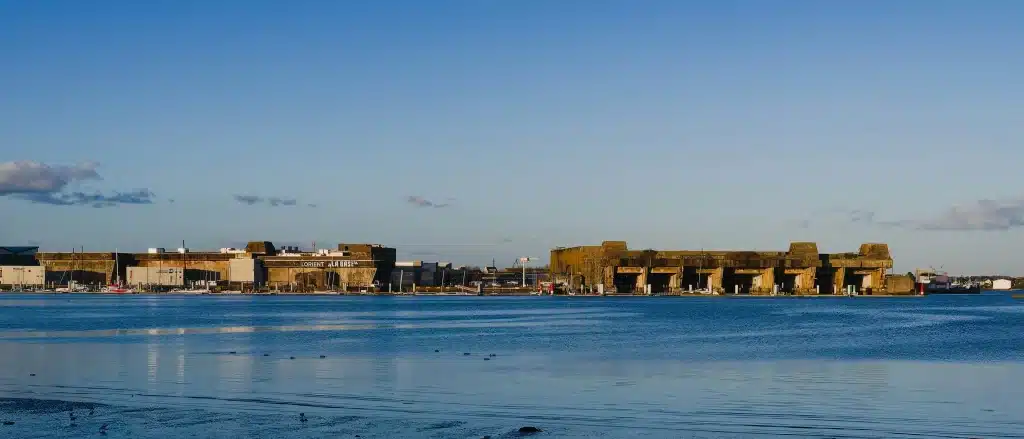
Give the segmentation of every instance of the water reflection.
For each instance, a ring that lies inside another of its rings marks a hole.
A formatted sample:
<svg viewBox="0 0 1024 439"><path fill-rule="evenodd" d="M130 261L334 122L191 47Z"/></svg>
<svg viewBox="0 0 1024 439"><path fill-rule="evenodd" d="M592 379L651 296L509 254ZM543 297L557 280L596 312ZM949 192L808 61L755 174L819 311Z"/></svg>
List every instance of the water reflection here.
<svg viewBox="0 0 1024 439"><path fill-rule="evenodd" d="M505 429L528 422L550 428L557 437L837 437L1021 437L1024 433L1024 405L1014 384L1023 373L1020 313L1002 310L1017 304L990 304L951 312L921 299L919 307L858 302L864 308L828 309L829 304L714 301L593 301L566 312L561 302L482 301L485 313L469 317L445 306L465 307L466 302L396 301L329 302L308 300L269 302L282 308L279 314L252 300L194 302L191 298L132 307L115 300L81 302L82 313L123 313L125 329L107 330L77 321L73 310L32 320L23 310L0 315L0 321L10 322L0 334L0 394L7 398L49 398L107 403L119 423L132 426L134 437L185 437L219 432L228 437L248 436L371 437L499 437ZM66 431L28 421L12 437L68 437ZM300 433L292 416L301 410L318 420ZM327 325L311 321L348 318ZM221 316L211 304L228 307ZM164 409L159 415L140 410Z"/></svg>
<svg viewBox="0 0 1024 439"><path fill-rule="evenodd" d="M478 328L547 326L554 325L592 325L600 322L593 320L562 320L544 319L546 320L510 321L472 321L419 323L366 323L264 326L237 326L174 328L116 329L69 331L16 331L0 332L0 339L39 338L89 338L146 335L150 336L175 335L228 334L243 334L261 332L290 332L343 331L385 329Z"/></svg>

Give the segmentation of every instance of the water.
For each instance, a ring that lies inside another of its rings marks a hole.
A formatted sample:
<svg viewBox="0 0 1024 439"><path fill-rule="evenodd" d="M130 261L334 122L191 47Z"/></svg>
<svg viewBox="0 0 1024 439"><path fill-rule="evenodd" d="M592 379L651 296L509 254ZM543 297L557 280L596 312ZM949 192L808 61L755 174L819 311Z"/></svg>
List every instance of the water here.
<svg viewBox="0 0 1024 439"><path fill-rule="evenodd" d="M172 437L284 437L441 438L518 437L517 428L532 424L545 430L536 437L754 438L767 437L878 438L1024 437L1024 302L1001 293L976 297L760 299L718 298L388 297L280 297L25 295L0 295L0 420L16 422L0 428L0 437L51 438L94 436L107 423L107 437L157 438Z"/></svg>

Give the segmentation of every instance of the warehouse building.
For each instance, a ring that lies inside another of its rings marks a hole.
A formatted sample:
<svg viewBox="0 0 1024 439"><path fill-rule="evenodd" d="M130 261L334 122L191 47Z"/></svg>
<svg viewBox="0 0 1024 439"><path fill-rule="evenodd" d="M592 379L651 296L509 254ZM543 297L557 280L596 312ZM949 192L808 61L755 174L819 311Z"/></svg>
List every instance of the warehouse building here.
<svg viewBox="0 0 1024 439"><path fill-rule="evenodd" d="M7 289L22 287L41 287L45 285L45 268L40 266L36 258L38 247L32 246L0 246L0 288Z"/></svg>
<svg viewBox="0 0 1024 439"><path fill-rule="evenodd" d="M233 288L244 289L262 286L266 284L266 270L263 265L262 260L249 257L239 257L230 260L228 278Z"/></svg>
<svg viewBox="0 0 1024 439"><path fill-rule="evenodd" d="M184 269L173 267L162 268L160 267L128 267L126 281L129 286L148 286L179 287L184 286L186 281Z"/></svg>
<svg viewBox="0 0 1024 439"><path fill-rule="evenodd" d="M991 290L1012 290L1012 281L1009 279L996 279L992 281L992 285Z"/></svg>
<svg viewBox="0 0 1024 439"><path fill-rule="evenodd" d="M550 270L555 282L573 290L625 294L669 294L696 291L732 294L839 294L852 289L864 294L886 291L886 272L893 264L886 244L863 244L857 253L819 254L816 243L800 242L791 244L788 251L629 250L624 241L607 241L598 246L584 246L554 249L551 253Z"/></svg>
<svg viewBox="0 0 1024 439"><path fill-rule="evenodd" d="M408 291L415 286L432 287L448 286L460 284L467 279L462 270L455 270L450 262L428 262L416 260L418 261L404 261L396 262L395 266L391 273L389 288L394 291Z"/></svg>
<svg viewBox="0 0 1024 439"><path fill-rule="evenodd" d="M322 250L315 252L302 252L295 248L277 249L270 240L249 242L245 249L223 248L218 251L196 251L183 247L168 251L163 248L150 248L146 253L115 253L55 252L37 253L30 259L43 266L45 283L53 285L66 285L72 280L79 284L97 287L114 283L119 278L134 286L171 287L187 287L218 284L236 288L287 287L308 290L350 288L363 289L386 284L394 267L396 249L373 244L339 244L336 250Z"/></svg>
<svg viewBox="0 0 1024 439"><path fill-rule="evenodd" d="M41 266L18 266L9 265L5 266L0 266L0 287L4 288L27 287L43 287L45 284L45 267Z"/></svg>
<svg viewBox="0 0 1024 439"><path fill-rule="evenodd" d="M190 286L200 282L207 283L215 283L228 280L231 261L237 257L246 257L230 250L234 249L222 249L218 251L204 251L196 252L186 247L181 247L169 252L163 248L151 248L145 253L133 254L133 266L148 269L150 271L137 270L138 275L145 273L155 274L160 273L172 277L149 276L153 278L169 281L180 273L182 277L176 286ZM171 284L155 283L154 285L161 285L167 286ZM179 271L164 271L174 268ZM139 280L137 275L134 279Z"/></svg>
<svg viewBox="0 0 1024 439"><path fill-rule="evenodd" d="M368 289L387 285L396 262L396 249L376 244L360 244L340 243L335 250L322 249L315 252L303 252L292 249L285 252L276 252L271 243L266 242L261 246L250 244L254 249L263 251L258 257L266 271L266 284L273 289L328 290Z"/></svg>

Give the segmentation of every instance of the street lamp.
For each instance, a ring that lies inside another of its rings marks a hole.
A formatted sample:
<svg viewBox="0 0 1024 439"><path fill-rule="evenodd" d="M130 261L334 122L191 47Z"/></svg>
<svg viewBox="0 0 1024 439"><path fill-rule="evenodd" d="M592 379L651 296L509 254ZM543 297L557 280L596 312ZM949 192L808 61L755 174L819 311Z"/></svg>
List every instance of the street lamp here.
<svg viewBox="0 0 1024 439"><path fill-rule="evenodd" d="M524 288L527 286L526 281L526 264L537 258L524 257L519 258L519 262L522 268L522 287Z"/></svg>

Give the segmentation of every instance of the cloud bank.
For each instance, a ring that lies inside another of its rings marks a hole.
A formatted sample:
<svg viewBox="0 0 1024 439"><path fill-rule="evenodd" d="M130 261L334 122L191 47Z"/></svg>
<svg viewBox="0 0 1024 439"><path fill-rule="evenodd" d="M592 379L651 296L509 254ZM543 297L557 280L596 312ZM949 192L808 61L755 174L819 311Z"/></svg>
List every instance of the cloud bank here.
<svg viewBox="0 0 1024 439"><path fill-rule="evenodd" d="M924 231L1004 231L1024 227L1024 199L1001 200L981 199L965 205L953 206L930 217L892 220L879 219L877 212L858 209L838 211L846 222L882 227ZM802 220L801 225L805 228L811 224L811 220Z"/></svg>
<svg viewBox="0 0 1024 439"><path fill-rule="evenodd" d="M443 203L438 203L427 199L421 196L406 196L406 202L413 205L417 207L426 208L442 208L449 207L450 203L447 202ZM448 200L449 201L453 200L450 197Z"/></svg>
<svg viewBox="0 0 1024 439"><path fill-rule="evenodd" d="M286 207L297 206L299 203L297 199L288 197L267 197L255 195L249 195L237 194L232 197L237 202L250 206L257 205L267 205L273 207ZM314 208L318 206L315 204L306 204L307 207Z"/></svg>
<svg viewBox="0 0 1024 439"><path fill-rule="evenodd" d="M1001 201L983 199L964 206L954 206L935 216L930 218L890 221L876 221L879 225L929 231L1004 231L1024 226L1024 199Z"/></svg>
<svg viewBox="0 0 1024 439"><path fill-rule="evenodd" d="M33 161L13 161L0 163L0 197L10 197L20 199L34 203L58 206L91 206L96 208L111 207L123 204L153 204L155 195L147 189L137 189L125 192L118 191L108 194L98 192L88 193L80 191L66 191L71 186L81 182L102 179L97 170L99 163L87 162L72 166L50 165Z"/></svg>
<svg viewBox="0 0 1024 439"><path fill-rule="evenodd" d="M115 192L109 195L98 193L71 192L67 193L33 193L23 194L18 197L37 204L46 204L58 206L90 206L97 208L111 207L121 204L152 204L155 194L146 189L139 189L128 192Z"/></svg>
<svg viewBox="0 0 1024 439"><path fill-rule="evenodd" d="M96 170L98 164L91 162L84 163L73 166L52 166L32 161L14 161L0 163L0 196L34 193L55 193L63 190L70 184L77 181L92 180L100 180L101 178Z"/></svg>

